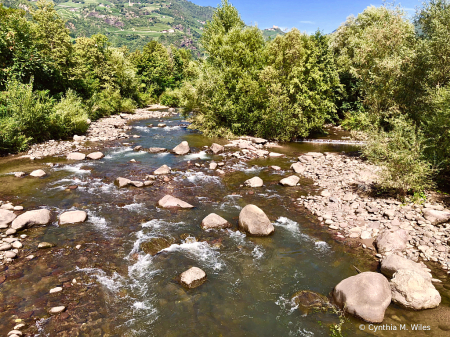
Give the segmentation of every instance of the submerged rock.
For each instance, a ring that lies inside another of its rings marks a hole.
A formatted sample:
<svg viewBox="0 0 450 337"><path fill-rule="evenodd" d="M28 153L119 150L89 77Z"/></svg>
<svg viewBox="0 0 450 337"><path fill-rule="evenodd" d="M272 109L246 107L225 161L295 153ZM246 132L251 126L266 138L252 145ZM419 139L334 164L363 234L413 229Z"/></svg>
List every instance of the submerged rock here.
<svg viewBox="0 0 450 337"><path fill-rule="evenodd" d="M393 253L396 252L402 252L406 249L406 245L408 236L405 230L401 229L397 230L386 230L382 231L375 241L376 246L379 253L383 254L383 255L389 252Z"/></svg>
<svg viewBox="0 0 450 337"><path fill-rule="evenodd" d="M213 153L216 154L220 153L220 152L224 151L224 147L216 143L213 143L210 148Z"/></svg>
<svg viewBox="0 0 450 337"><path fill-rule="evenodd" d="M392 301L405 308L416 310L428 309L438 307L441 301L441 297L439 293L435 288L431 282L431 279L423 276L423 274L415 270L410 270L402 269L395 273L390 283L392 294Z"/></svg>
<svg viewBox="0 0 450 337"><path fill-rule="evenodd" d="M175 239L171 238L165 238L159 237L157 238L152 238L148 241L141 243L140 247L145 253L153 256L155 255L162 250L169 247L173 244L175 243Z"/></svg>
<svg viewBox="0 0 450 337"><path fill-rule="evenodd" d="M183 141L173 149L173 152L178 155L184 155L190 152L190 148L188 143L187 141Z"/></svg>
<svg viewBox="0 0 450 337"><path fill-rule="evenodd" d="M167 195L158 201L159 206L163 207L164 208L193 208L194 206L190 204L172 196L168 195Z"/></svg>
<svg viewBox="0 0 450 337"><path fill-rule="evenodd" d="M30 176L35 177L42 177L46 175L46 172L41 169L37 169L39 170L35 170L30 173Z"/></svg>
<svg viewBox="0 0 450 337"><path fill-rule="evenodd" d="M171 172L171 168L166 165L163 165L160 167L156 170L155 170L153 174L156 175L162 175L169 174Z"/></svg>
<svg viewBox="0 0 450 337"><path fill-rule="evenodd" d="M293 175L293 176L288 177L281 180L280 179L280 184L284 186L290 186L292 187L297 185L300 180L300 178L296 176Z"/></svg>
<svg viewBox="0 0 450 337"><path fill-rule="evenodd" d="M244 182L244 185L248 187L259 187L263 186L263 180L261 178L257 177L252 177L254 178L249 179Z"/></svg>
<svg viewBox="0 0 450 337"><path fill-rule="evenodd" d="M51 219L51 212L46 209L40 209L36 210L28 211L18 216L12 223L11 228L18 230L35 225L45 225L49 223Z"/></svg>
<svg viewBox="0 0 450 337"><path fill-rule="evenodd" d="M291 300L294 304L298 306L300 310L304 311L308 311L312 309L315 310L321 310L325 311L332 307L332 305L327 297L321 294L311 291L307 290L303 290L294 294Z"/></svg>
<svg viewBox="0 0 450 337"><path fill-rule="evenodd" d="M391 291L388 280L381 274L373 272L364 272L357 275L345 279L338 284L334 289L332 294L334 300L338 306L346 312L362 319L365 321L373 323L380 323L383 321L385 312L391 301Z"/></svg>
<svg viewBox="0 0 450 337"><path fill-rule="evenodd" d="M202 220L201 227L206 230L207 229L218 229L229 228L233 226L227 221L227 220L220 216L214 213L211 213Z"/></svg>
<svg viewBox="0 0 450 337"><path fill-rule="evenodd" d="M75 211L71 211L65 212L60 215L60 217L59 221L61 225L71 223L80 223L86 221L87 217L87 213L84 211L77 210Z"/></svg>
<svg viewBox="0 0 450 337"><path fill-rule="evenodd" d="M254 205L250 204L242 209L239 215L239 227L243 230L252 235L257 236L265 236L269 235L274 232L274 227L265 213L258 207Z"/></svg>
<svg viewBox="0 0 450 337"><path fill-rule="evenodd" d="M387 278L392 278L394 274L400 270L404 269L409 270L413 270L417 272L422 275L422 276L431 280L432 276L421 264L415 262L403 257L394 254L390 254L381 261L381 271Z"/></svg>
<svg viewBox="0 0 450 337"><path fill-rule="evenodd" d="M204 271L197 267L192 267L186 271L181 274L180 279L181 284L187 287L188 288L195 288L203 284L206 280L206 274Z"/></svg>
<svg viewBox="0 0 450 337"><path fill-rule="evenodd" d="M105 155L101 152L94 152L87 155L88 160L89 159L94 160L98 160L103 158L104 156Z"/></svg>
<svg viewBox="0 0 450 337"><path fill-rule="evenodd" d="M86 159L86 155L82 153L76 152L74 152L67 155L67 160L84 160Z"/></svg>

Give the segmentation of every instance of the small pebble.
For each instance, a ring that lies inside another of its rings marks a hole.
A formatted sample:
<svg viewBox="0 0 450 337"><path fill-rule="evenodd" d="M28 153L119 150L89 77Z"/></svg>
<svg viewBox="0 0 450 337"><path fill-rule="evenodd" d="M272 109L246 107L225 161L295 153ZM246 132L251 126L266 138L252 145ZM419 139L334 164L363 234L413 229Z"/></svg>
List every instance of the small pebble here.
<svg viewBox="0 0 450 337"><path fill-rule="evenodd" d="M61 292L63 289L62 287L54 287L56 288L52 288L49 292L50 294L55 293Z"/></svg>

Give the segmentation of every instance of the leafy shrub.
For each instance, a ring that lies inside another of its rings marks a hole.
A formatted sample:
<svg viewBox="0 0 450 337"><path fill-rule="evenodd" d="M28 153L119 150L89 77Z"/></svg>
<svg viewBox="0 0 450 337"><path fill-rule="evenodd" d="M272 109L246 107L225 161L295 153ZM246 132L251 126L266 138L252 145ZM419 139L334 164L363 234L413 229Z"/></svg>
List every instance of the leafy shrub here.
<svg viewBox="0 0 450 337"><path fill-rule="evenodd" d="M59 103L54 106L52 114L50 116L50 122L52 126L52 133L53 137L64 138L72 136L75 134L84 134L87 130L88 126L87 121L88 115L86 110L82 103L81 99L71 90L69 89Z"/></svg>
<svg viewBox="0 0 450 337"><path fill-rule="evenodd" d="M178 107L180 104L179 94L177 91L171 90L166 90L160 97L160 104L171 107Z"/></svg>
<svg viewBox="0 0 450 337"><path fill-rule="evenodd" d="M412 122L403 117L399 117L390 120L391 129L388 131L374 130L370 133L367 145L363 149L363 154L369 159L375 163L384 167L380 177L380 185L386 188L396 190L400 195L404 195L408 192L420 192L433 185L432 182L433 170L430 164L424 156L424 151L426 147L426 140L421 130L414 126Z"/></svg>

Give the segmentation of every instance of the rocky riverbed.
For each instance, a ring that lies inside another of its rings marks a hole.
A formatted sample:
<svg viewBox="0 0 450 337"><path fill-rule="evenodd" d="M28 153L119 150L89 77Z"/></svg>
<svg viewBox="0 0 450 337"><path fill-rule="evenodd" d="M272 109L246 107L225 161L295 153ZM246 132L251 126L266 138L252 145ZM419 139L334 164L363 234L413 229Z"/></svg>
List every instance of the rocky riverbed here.
<svg viewBox="0 0 450 337"><path fill-rule="evenodd" d="M350 307L341 300L364 282L352 279L357 273L354 267L371 272L358 274L383 292L383 298L373 300L379 305L377 316L365 316L358 298L352 299L351 314L373 322L409 319L420 320L421 315L411 318L407 312L388 306L391 300L401 306L416 309L435 308L442 300L435 296L437 287L445 305L438 308L440 322L434 331L446 331L448 297L445 292L448 281L435 267L448 271L449 216L444 204L435 202L422 205L403 204L393 199L370 196L379 168L360 159L356 153L331 152L336 144L314 149L315 145L279 144L258 138L244 137L229 141L207 139L180 126L180 120L168 118L172 113L145 110L133 115L122 115L93 122L87 135L60 146L51 142L35 147L29 155L35 157L31 166L20 164L23 170L13 169L0 176L1 184L10 184L12 192L0 206L0 224L3 232L0 244L0 322L11 335L41 335L69 336L83 334L137 336L160 335L163 331L175 334L185 331L205 335L211 332L239 334L264 335L264 331L275 331L281 334L304 335L298 331L327 335L316 320L336 324L335 311L327 312L331 305L322 294L328 294L339 306ZM402 293L418 295L404 285L418 279L426 292L413 300L404 299ZM353 335L359 334L357 320L346 329ZM297 307L307 308L308 316L295 315ZM311 313L309 308L317 306L327 310ZM383 277L375 272L380 260ZM186 324L172 326L173 318ZM109 148L100 148L103 141L109 141ZM152 118L151 123L131 121ZM20 284L26 285L27 291L21 290Z"/></svg>

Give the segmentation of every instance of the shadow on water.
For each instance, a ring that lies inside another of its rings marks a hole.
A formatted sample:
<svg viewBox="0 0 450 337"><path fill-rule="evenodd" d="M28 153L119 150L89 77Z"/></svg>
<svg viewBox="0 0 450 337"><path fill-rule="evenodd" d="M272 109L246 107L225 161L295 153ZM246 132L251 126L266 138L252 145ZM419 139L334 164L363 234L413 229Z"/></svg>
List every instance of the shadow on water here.
<svg viewBox="0 0 450 337"><path fill-rule="evenodd" d="M355 151L355 146L334 145L288 144L274 151L289 154L287 158L254 160L247 163L227 162L227 168L234 171L221 176L209 169L196 167L187 161L209 164L212 159L221 160L203 151L203 147L222 140L209 139L194 131L186 129L179 118L164 119L167 128L147 127L158 120L132 122L132 133L142 137L113 143L104 149L105 158L97 162L68 163L64 158L52 158L31 162L27 159L0 159L0 194L28 209L44 206L53 210L56 217L51 225L27 230L23 253L15 263L2 269L6 279L0 286L0 324L3 332L14 326L14 320L19 318L31 325L30 333L42 336L275 336L330 336L329 325L338 323L337 315L329 313L312 312L307 315L295 308L289 298L298 290L310 290L327 295L344 278L355 275L353 264L364 270L376 270L377 266L373 258L362 251L355 251L333 239L312 215L292 202L299 196L318 192L311 180L302 178L300 187L284 188L277 181L291 174L289 167L299 154L310 151ZM237 230L239 211L250 202L263 209L275 225L275 232L271 237L259 238L249 237ZM448 316L449 299L443 294L443 305L438 309L415 313L391 306L387 311L386 322L390 324L416 322L432 325L436 333L449 326L436 323ZM170 182L140 189L130 188L118 189L113 180L119 176L141 180L164 163L175 169ZM201 267L208 275L207 282L198 288L186 290L177 283L178 274L192 266ZM187 139L194 153L182 156L132 151L134 146L172 148ZM212 211L220 215L234 225L231 229L216 231L203 231L200 227L201 220ZM70 209L84 209L90 215L84 224L59 226L56 215ZM156 207L157 203L166 193L178 197L196 206L191 210L167 210ZM173 244L153 256L145 254L139 245L154 238L170 239ZM44 178L16 178L8 173L21 170L27 172L43 166L49 175ZM348 336L373 334L368 330L359 330L360 321L350 318L344 325L344 331ZM259 175L264 181L264 187L251 189L241 186L244 180ZM66 305L66 312L50 319L47 310L56 305ZM37 244L42 241L57 244L51 250L37 250ZM56 294L47 293L54 286L62 286L64 290ZM377 331L377 335L398 336L397 332ZM52 168L44 166L49 160L59 165ZM280 165L281 171L271 170L270 165ZM36 255L35 260L27 261L23 256ZM446 293L449 285L443 284L439 290ZM77 185L78 189L68 190L69 185Z"/></svg>

